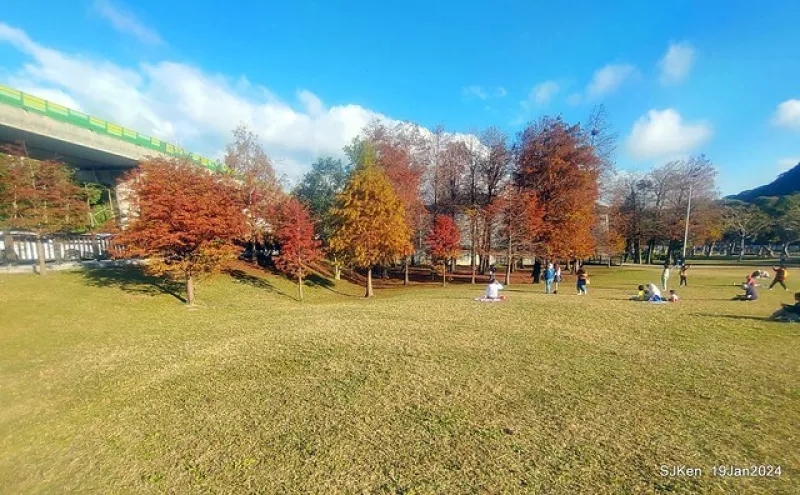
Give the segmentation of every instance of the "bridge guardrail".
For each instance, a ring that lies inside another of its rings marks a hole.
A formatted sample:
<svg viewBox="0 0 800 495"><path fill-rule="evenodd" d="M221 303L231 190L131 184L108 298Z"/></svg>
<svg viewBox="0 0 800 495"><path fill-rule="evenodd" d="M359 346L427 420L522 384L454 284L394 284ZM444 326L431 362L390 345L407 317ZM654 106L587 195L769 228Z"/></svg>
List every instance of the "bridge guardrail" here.
<svg viewBox="0 0 800 495"><path fill-rule="evenodd" d="M44 115L48 117L118 139L171 156L179 158L186 158L212 171L223 171L225 167L215 161L187 151L182 148L150 136L145 135L119 125L103 120L32 95L0 84L0 103L6 104Z"/></svg>

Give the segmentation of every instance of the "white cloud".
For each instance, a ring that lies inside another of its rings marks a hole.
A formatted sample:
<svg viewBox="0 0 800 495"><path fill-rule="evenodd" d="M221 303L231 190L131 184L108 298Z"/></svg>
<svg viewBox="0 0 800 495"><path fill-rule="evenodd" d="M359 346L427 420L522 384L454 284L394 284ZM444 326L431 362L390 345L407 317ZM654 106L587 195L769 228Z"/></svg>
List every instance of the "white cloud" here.
<svg viewBox="0 0 800 495"><path fill-rule="evenodd" d="M773 117L773 124L778 126L800 130L800 99L790 99L779 104Z"/></svg>
<svg viewBox="0 0 800 495"><path fill-rule="evenodd" d="M525 103L533 103L537 105L544 105L550 102L555 95L559 92L560 87L558 83L552 80L548 80L534 86L531 90Z"/></svg>
<svg viewBox="0 0 800 495"><path fill-rule="evenodd" d="M651 110L635 122L626 143L628 151L634 159L646 159L670 157L688 153L705 143L712 137L713 129L708 123L702 122L687 123L683 121L679 113L671 108L663 110Z"/></svg>
<svg viewBox="0 0 800 495"><path fill-rule="evenodd" d="M467 97L473 97L482 100L486 100L493 97L498 98L506 97L507 93L505 88L501 86L496 88L493 90L485 88L479 85L470 85L462 88L462 94Z"/></svg>
<svg viewBox="0 0 800 495"><path fill-rule="evenodd" d="M670 43L666 53L659 63L661 73L660 82L666 85L679 83L687 77L695 61L695 51L691 44L687 42L681 42L679 43Z"/></svg>
<svg viewBox="0 0 800 495"><path fill-rule="evenodd" d="M103 17L118 31L124 34L128 34L133 36L143 43L153 45L160 45L164 43L158 32L142 23L135 15L110 2L109 0L95 0L94 5L95 10Z"/></svg>
<svg viewBox="0 0 800 495"><path fill-rule="evenodd" d="M401 123L380 113L355 104L326 106L320 97L305 88L296 92L296 101L285 102L265 87L253 84L244 77L232 78L206 72L185 64L165 61L128 68L105 61L57 51L41 45L28 37L26 33L0 22L0 42L12 45L28 58L19 68L7 67L9 76L1 82L152 136L175 143L211 158L220 159L235 127L243 123L259 136L261 143L276 165L276 170L296 182L317 157L327 155L343 157L342 149L372 121L378 120L389 126ZM469 142L474 136L462 134L448 134L454 139ZM432 138L431 131L418 127L423 137Z"/></svg>
<svg viewBox="0 0 800 495"><path fill-rule="evenodd" d="M595 71L591 80L586 89L586 96L590 99L596 99L614 92L627 80L638 74L635 66L627 64L613 65L615 64L609 64Z"/></svg>
<svg viewBox="0 0 800 495"><path fill-rule="evenodd" d="M306 112L311 116L318 116L324 113L325 108L321 100L314 94L310 91L306 90L301 90L297 92L297 98L305 107Z"/></svg>
<svg viewBox="0 0 800 495"><path fill-rule="evenodd" d="M470 85L462 89L462 94L466 96L470 96L478 98L482 100L488 99L489 95L481 86L477 85Z"/></svg>
<svg viewBox="0 0 800 495"><path fill-rule="evenodd" d="M167 61L127 68L109 62L61 52L43 46L32 40L22 31L0 23L0 43L9 43L29 58L20 68L11 68L10 75L4 82L16 87L144 133L176 143L210 157L219 157L237 124L244 123L259 135L265 149L276 162L276 168L294 181L316 157L323 155L343 156L342 147L350 142L371 121L377 119L391 125L397 122L378 112L353 104L326 106L318 96L306 89L298 91L294 102L283 102L266 88L251 84L245 77L234 80L218 74L210 74L188 65Z"/></svg>
<svg viewBox="0 0 800 495"><path fill-rule="evenodd" d="M792 168L799 164L800 164L800 156L797 157L780 159L778 162L779 171L783 172L787 171Z"/></svg>

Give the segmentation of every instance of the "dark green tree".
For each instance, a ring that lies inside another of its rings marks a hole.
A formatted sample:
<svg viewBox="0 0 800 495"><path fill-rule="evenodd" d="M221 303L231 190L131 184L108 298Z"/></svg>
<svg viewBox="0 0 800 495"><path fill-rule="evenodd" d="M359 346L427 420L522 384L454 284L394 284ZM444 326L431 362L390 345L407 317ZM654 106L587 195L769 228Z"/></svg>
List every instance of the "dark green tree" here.
<svg viewBox="0 0 800 495"><path fill-rule="evenodd" d="M341 160L330 157L323 157L316 160L312 165L311 170L304 175L302 181L295 187L293 194L298 200L307 205L313 217L323 218L335 203L336 197L344 188L348 175L348 169Z"/></svg>

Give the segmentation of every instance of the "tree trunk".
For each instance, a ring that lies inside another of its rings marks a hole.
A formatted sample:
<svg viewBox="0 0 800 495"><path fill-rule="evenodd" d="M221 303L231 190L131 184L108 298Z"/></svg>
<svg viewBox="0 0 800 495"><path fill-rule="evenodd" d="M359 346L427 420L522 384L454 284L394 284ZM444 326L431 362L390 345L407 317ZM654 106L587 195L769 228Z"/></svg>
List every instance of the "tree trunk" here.
<svg viewBox="0 0 800 495"><path fill-rule="evenodd" d="M303 290L303 279L302 272L298 270L298 291L299 301L303 301L304 297Z"/></svg>
<svg viewBox="0 0 800 495"><path fill-rule="evenodd" d="M187 303L190 306L194 306L195 296L194 284L194 280L192 275L188 275L186 279L186 283Z"/></svg>
<svg viewBox="0 0 800 495"><path fill-rule="evenodd" d="M443 271L442 275L443 275L442 281L442 285L443 287L446 286L447 278L447 266L446 261L443 261L442 265Z"/></svg>
<svg viewBox="0 0 800 495"><path fill-rule="evenodd" d="M45 275L45 253L42 239L42 235L37 235L36 238L37 261L38 271L38 275Z"/></svg>
<svg viewBox="0 0 800 495"><path fill-rule="evenodd" d="M9 231L5 231L3 234L4 250L5 261L8 263L18 260L16 254L14 250L14 239Z"/></svg>
<svg viewBox="0 0 800 495"><path fill-rule="evenodd" d="M470 232L470 262L471 280L471 284L475 284L476 262L475 236L476 226L476 222L473 216L471 219Z"/></svg>
<svg viewBox="0 0 800 495"><path fill-rule="evenodd" d="M744 254L745 250L745 236L743 235L741 236L740 251L738 260L740 263L743 259Z"/></svg>
<svg viewBox="0 0 800 495"><path fill-rule="evenodd" d="M409 256L406 256L404 262L404 280L403 284L407 286L408 284L409 286Z"/></svg>
<svg viewBox="0 0 800 495"><path fill-rule="evenodd" d="M341 267L338 263L334 262L334 279L338 281L339 280L341 280Z"/></svg>
<svg viewBox="0 0 800 495"><path fill-rule="evenodd" d="M373 297L373 293L372 274L372 267L367 268L367 275L366 290L365 297Z"/></svg>

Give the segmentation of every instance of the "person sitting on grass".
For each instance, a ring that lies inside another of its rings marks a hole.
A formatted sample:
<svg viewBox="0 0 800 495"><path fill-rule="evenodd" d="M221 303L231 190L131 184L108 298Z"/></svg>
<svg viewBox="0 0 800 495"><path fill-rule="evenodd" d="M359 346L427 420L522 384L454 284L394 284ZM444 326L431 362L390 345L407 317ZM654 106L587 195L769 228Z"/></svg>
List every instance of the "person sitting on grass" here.
<svg viewBox="0 0 800 495"><path fill-rule="evenodd" d="M663 302L664 298L662 297L661 292L656 285L651 283L647 285L646 290L646 300L652 302Z"/></svg>
<svg viewBox="0 0 800 495"><path fill-rule="evenodd" d="M632 296L631 300L638 301L645 301L647 300L647 296L646 292L645 287L644 285L639 285L638 287L638 291L637 295L633 296Z"/></svg>
<svg viewBox="0 0 800 495"><path fill-rule="evenodd" d="M757 299L757 293L754 285L743 284L741 287L744 291L744 294L738 295L734 297L734 300L749 301L753 301Z"/></svg>
<svg viewBox="0 0 800 495"><path fill-rule="evenodd" d="M505 301L505 296L499 294L499 291L503 289L503 285L501 284L495 279L490 282L486 289L484 296L474 299L477 301Z"/></svg>
<svg viewBox="0 0 800 495"><path fill-rule="evenodd" d="M668 302L678 302L680 299L675 290L673 289L669 291L669 295L667 299Z"/></svg>
<svg viewBox="0 0 800 495"><path fill-rule="evenodd" d="M781 304L782 308L784 311L798 315L800 315L800 292L796 292L794 296L795 303L791 305L785 304Z"/></svg>
<svg viewBox="0 0 800 495"><path fill-rule="evenodd" d="M779 321L796 322L800 322L800 292L794 294L795 304L781 304L782 308L771 315L770 319Z"/></svg>

